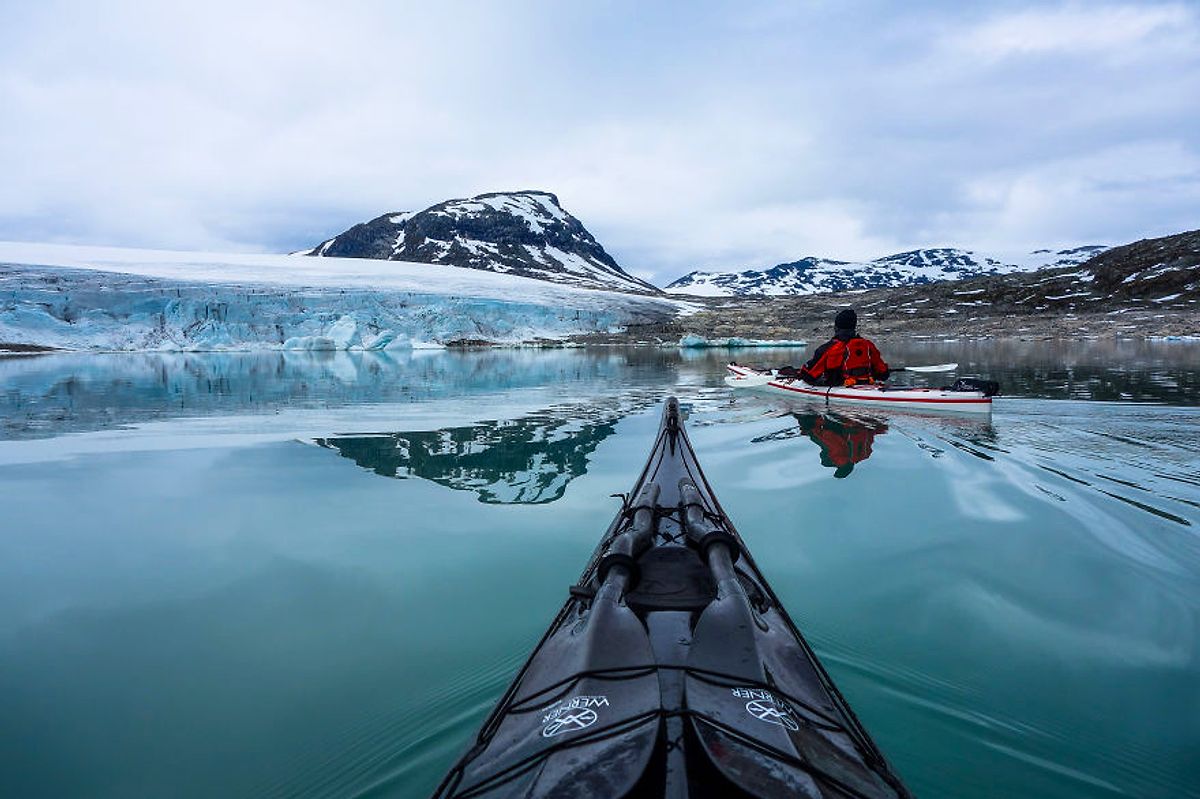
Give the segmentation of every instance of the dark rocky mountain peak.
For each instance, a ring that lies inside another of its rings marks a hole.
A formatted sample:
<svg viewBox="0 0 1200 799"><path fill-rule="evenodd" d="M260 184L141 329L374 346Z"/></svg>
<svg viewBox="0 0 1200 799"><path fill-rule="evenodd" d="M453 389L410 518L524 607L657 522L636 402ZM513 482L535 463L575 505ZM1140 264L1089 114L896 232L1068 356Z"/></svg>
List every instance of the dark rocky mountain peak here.
<svg viewBox="0 0 1200 799"><path fill-rule="evenodd" d="M536 278L583 287L641 293L660 293L660 289L625 272L576 218L566 211L553 193L529 190L524 191L487 193L470 198L445 201L418 212L393 212L359 224L305 253L314 256L367 258L451 265Z"/></svg>
<svg viewBox="0 0 1200 799"><path fill-rule="evenodd" d="M1132 297L1153 298L1163 294L1179 296L1186 294L1195 297L1200 287L1200 229L1160 238L1141 240L1102 252L1083 264L1093 277L1097 289ZM1168 296L1157 300L1165 303L1174 297Z"/></svg>

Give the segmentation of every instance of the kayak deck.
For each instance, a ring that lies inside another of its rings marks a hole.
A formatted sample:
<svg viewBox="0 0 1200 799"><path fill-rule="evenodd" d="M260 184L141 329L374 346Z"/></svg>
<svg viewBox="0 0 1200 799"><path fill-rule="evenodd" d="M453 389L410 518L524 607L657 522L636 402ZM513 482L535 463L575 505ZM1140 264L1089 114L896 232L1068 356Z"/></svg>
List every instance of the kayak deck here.
<svg viewBox="0 0 1200 799"><path fill-rule="evenodd" d="M673 398L668 401L652 453L642 473L555 620L462 757L437 789L435 796L716 797L758 796L905 797L909 795L849 708L757 568L700 470Z"/></svg>
<svg viewBox="0 0 1200 799"><path fill-rule="evenodd" d="M734 387L761 387L792 396L807 397L829 402L854 403L866 406L909 408L928 410L946 410L963 413L991 413L993 399L981 391L958 391L943 389L912 387L899 388L876 384L828 387L809 384L797 379L779 376L770 371L730 363L727 367L730 374L726 379L727 384Z"/></svg>

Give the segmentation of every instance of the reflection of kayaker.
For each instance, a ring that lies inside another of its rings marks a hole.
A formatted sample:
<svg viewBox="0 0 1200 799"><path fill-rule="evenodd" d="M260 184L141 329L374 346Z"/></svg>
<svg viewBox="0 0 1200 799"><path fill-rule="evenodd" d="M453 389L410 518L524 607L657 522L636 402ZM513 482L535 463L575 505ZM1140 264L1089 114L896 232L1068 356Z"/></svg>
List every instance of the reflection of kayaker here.
<svg viewBox="0 0 1200 799"><path fill-rule="evenodd" d="M887 432L888 426L881 422L870 422L836 418L815 414L794 414L800 431L821 448L821 465L835 469L834 478L843 478L850 475L855 464L865 460L870 457L875 436Z"/></svg>

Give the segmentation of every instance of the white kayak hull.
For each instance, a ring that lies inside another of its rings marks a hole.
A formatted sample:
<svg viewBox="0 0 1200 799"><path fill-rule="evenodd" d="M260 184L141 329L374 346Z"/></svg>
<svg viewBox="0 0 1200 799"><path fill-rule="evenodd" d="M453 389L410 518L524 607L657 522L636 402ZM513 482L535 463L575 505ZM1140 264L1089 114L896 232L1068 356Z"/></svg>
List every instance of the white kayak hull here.
<svg viewBox="0 0 1200 799"><path fill-rule="evenodd" d="M734 387L767 389L794 397L802 397L830 403L851 404L867 407L904 408L923 411L936 410L976 414L991 414L992 398L977 391L952 391L930 388L886 388L878 384L843 387L827 387L808 384L798 379L782 378L771 373L731 364L726 367L731 374L725 379L727 384Z"/></svg>

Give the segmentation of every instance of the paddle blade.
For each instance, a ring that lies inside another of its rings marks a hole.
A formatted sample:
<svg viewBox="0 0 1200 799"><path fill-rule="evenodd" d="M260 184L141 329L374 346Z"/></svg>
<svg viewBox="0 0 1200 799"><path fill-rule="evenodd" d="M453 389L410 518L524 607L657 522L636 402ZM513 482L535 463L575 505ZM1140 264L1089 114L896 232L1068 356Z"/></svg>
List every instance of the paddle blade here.
<svg viewBox="0 0 1200 799"><path fill-rule="evenodd" d="M923 373L932 373L953 371L958 368L958 363L948 363L944 364L917 366L911 366L903 367L904 371Z"/></svg>
<svg viewBox="0 0 1200 799"><path fill-rule="evenodd" d="M727 385L734 388L748 388L764 386L772 379L770 375L751 375L740 377L731 375L725 377L724 380Z"/></svg>

